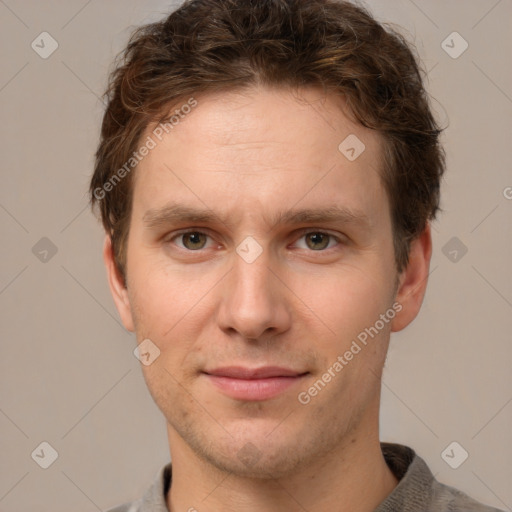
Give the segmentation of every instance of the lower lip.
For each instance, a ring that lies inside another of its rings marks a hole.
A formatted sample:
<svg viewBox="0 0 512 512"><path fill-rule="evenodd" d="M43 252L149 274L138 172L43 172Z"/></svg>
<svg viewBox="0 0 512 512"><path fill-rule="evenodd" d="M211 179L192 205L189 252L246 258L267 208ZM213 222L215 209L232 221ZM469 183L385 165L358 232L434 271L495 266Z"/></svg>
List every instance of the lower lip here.
<svg viewBox="0 0 512 512"><path fill-rule="evenodd" d="M297 383L302 379L304 375L300 375L295 377L274 377L255 379L240 379L206 374L210 381L225 394L234 399L248 401L260 401L269 399L275 397L284 392Z"/></svg>

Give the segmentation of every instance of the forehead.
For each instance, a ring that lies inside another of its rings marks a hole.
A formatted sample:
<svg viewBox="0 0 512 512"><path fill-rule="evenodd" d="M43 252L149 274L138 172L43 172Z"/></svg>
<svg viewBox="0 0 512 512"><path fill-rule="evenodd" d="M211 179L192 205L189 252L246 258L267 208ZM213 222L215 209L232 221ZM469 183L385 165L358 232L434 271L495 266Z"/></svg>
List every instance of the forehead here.
<svg viewBox="0 0 512 512"><path fill-rule="evenodd" d="M388 206L380 177L381 141L379 134L360 125L349 117L344 102L338 97L326 95L314 88L297 91L259 87L243 91L209 94L193 97L197 104L191 109L187 108L176 114L186 99L171 110L170 115L174 114L173 123L164 131L155 124L148 126L143 138L152 138L156 145L139 164L135 173L134 209L148 210L164 206L178 197L195 205L220 210L229 215L231 209L246 207L249 216L261 208L271 217L268 209L282 210L299 203L305 207L315 207L321 204L336 204L344 208L364 211L366 215L378 217Z"/></svg>

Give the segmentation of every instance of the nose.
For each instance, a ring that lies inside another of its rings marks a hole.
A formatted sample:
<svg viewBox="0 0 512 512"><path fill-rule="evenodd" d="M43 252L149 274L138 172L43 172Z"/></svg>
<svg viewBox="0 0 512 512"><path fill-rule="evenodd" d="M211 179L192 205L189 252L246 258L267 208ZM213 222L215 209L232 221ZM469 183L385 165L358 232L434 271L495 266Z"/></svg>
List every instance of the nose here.
<svg viewBox="0 0 512 512"><path fill-rule="evenodd" d="M221 329L231 335L235 332L247 340L258 340L275 336L289 329L291 324L291 306L289 298L290 292L284 283L275 264L271 269L271 261L267 255L269 251L265 251L254 261L249 263L236 253L234 257L234 266L222 282L222 286L219 291L221 295L221 303L218 310L218 324Z"/></svg>

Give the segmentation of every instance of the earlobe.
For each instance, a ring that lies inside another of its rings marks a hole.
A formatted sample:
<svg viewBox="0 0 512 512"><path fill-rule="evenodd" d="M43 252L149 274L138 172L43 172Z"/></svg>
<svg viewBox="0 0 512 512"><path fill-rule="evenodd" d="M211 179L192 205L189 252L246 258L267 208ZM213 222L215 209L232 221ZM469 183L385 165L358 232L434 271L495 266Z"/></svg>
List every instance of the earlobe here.
<svg viewBox="0 0 512 512"><path fill-rule="evenodd" d="M105 238L103 250L103 257L107 273L108 282L113 299L124 326L129 331L134 332L134 325L127 288L119 272L115 263L111 239L110 235L107 234Z"/></svg>
<svg viewBox="0 0 512 512"><path fill-rule="evenodd" d="M396 332L403 329L412 322L419 312L422 304L426 289L428 279L430 263L432 251L432 243L430 226L428 222L423 232L414 240L411 243L409 255L409 261L406 267L399 276L399 284L395 301L400 304L402 308L392 321L391 328L392 332Z"/></svg>

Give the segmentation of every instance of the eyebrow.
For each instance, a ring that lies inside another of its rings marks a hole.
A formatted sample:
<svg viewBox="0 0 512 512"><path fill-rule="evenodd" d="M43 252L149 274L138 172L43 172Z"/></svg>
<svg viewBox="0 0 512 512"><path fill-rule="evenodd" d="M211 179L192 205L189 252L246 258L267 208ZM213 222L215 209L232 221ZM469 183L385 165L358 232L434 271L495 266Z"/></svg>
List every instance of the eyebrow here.
<svg viewBox="0 0 512 512"><path fill-rule="evenodd" d="M274 227L283 224L288 225L308 223L352 224L363 227L371 227L370 218L363 212L333 205L329 207L288 210L279 211L269 219L269 224ZM200 223L209 224L222 223L231 229L235 224L226 217L222 217L207 209L198 209L175 203L170 203L161 208L147 210L143 217L143 222L146 228L153 229L163 226L184 223Z"/></svg>

